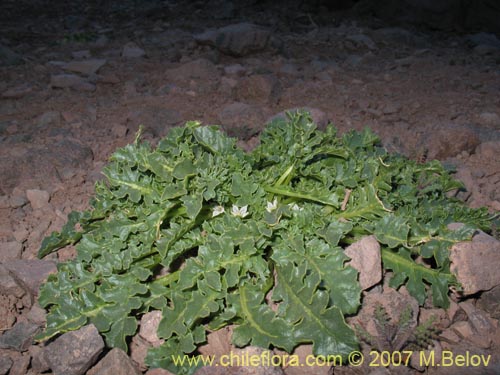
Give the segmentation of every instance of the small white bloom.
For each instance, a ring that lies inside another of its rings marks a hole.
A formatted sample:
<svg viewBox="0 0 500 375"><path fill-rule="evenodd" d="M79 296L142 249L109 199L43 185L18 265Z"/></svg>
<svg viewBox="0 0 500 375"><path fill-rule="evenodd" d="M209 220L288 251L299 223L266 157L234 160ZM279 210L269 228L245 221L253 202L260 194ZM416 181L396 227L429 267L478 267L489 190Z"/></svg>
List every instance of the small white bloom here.
<svg viewBox="0 0 500 375"><path fill-rule="evenodd" d="M240 208L237 207L239 206L233 205L232 207L231 214L234 216L243 218L249 214L247 210L248 206L246 205Z"/></svg>
<svg viewBox="0 0 500 375"><path fill-rule="evenodd" d="M216 216L220 215L225 212L225 211L224 207L219 205L219 206L214 207L212 217L216 217Z"/></svg>
<svg viewBox="0 0 500 375"><path fill-rule="evenodd" d="M289 205L291 209L291 210L296 211L302 211L303 209L304 208L300 207L295 203L291 204L289 204Z"/></svg>
<svg viewBox="0 0 500 375"><path fill-rule="evenodd" d="M278 208L278 203L276 197L273 201L274 202L269 202L268 200L266 210L270 213Z"/></svg>

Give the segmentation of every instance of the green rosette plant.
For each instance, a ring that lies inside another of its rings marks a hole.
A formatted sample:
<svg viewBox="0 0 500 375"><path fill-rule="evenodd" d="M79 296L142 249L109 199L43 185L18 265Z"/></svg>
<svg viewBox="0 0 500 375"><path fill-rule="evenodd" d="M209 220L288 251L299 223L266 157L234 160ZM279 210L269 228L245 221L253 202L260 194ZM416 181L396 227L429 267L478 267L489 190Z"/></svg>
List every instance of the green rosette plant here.
<svg viewBox="0 0 500 375"><path fill-rule="evenodd" d="M162 367L179 374L191 374L196 368L174 365L172 355L195 354L198 346L206 341L206 333L230 325L234 327L232 339L234 345L241 347L251 344L265 348L277 347L290 353L298 344L311 343L315 355L346 355L359 347L354 331L345 321L345 316L355 314L359 308L361 294L357 271L350 266L342 248L364 236L374 234L381 245L383 264L393 274L390 285L397 288L405 283L408 290L422 305L429 294L435 306L447 307L449 286L458 286L449 268L448 249L455 242L470 239L475 229L488 227L489 220L485 209L473 210L446 196L447 191L461 187L437 161L421 164L397 155L388 154L371 131L351 132L339 137L331 124L323 131L318 130L308 114L298 112L272 122L263 130L259 146L248 154L216 127L189 121L184 127L175 128L154 148L137 137L134 143L116 151L104 169L105 182L97 182L89 211L71 213L63 229L44 239L39 252L40 258L69 244L76 244L76 259L58 265L58 272L50 276L40 290L39 303L49 311L46 328L36 339L45 340L91 323L102 333L108 346L127 350L128 339L137 332L139 318L151 310L163 311L157 334L165 343L150 350L147 360L151 367ZM452 231L446 227L451 222L465 223L461 229Z"/></svg>

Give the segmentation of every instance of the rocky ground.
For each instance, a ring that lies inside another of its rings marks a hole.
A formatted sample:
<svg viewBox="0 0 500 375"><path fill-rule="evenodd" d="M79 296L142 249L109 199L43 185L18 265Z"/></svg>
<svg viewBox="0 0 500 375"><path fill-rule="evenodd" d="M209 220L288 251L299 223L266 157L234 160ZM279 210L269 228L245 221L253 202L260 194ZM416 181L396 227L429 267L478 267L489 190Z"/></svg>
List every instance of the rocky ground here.
<svg viewBox="0 0 500 375"><path fill-rule="evenodd" d="M341 132L368 126L380 135L387 149L420 160L438 159L455 169L467 188L456 195L472 207L486 206L493 213L500 212L500 40L493 34L482 32L460 34L391 26L375 19L357 17L349 13L290 11L256 5L239 9L217 6L217 1L180 6L172 2L124 2L112 5L68 2L68 9L43 9L43 2L5 2L1 11L0 68L0 333L0 374L85 374L94 374L146 372L141 354L153 339L145 334L136 336L131 359L119 350L104 353L102 339L91 326L53 342L50 352L30 340L44 322L44 312L35 304L39 284L55 267L55 262L71 258L73 249L63 249L49 259L35 259L42 238L63 225L69 212L86 208L103 165L115 149L132 141L140 124L145 127L145 138L155 142L171 128L188 120L199 120L206 124L221 124L229 134L239 137L241 145L249 149L257 144L259 131L268 119L287 109L307 107L321 127L332 121ZM479 235L472 247L485 256L463 259L456 255L457 268L473 270L462 274L463 281L473 283L466 299L455 296L450 310L414 307L415 320L437 315L441 334L434 343L437 349L494 355L489 368L466 368L464 373L500 373L500 342L499 317L500 281L494 273L498 266L498 229L493 228L492 236ZM366 300L397 301L403 305L414 305L405 293L381 286L367 292ZM461 373L456 369L423 368L414 363L413 368L378 369L379 373ZM334 368L335 374L368 372L368 368ZM316 368L311 373L327 373L332 369ZM371 315L369 303L359 316ZM154 323L154 317L147 317L144 327ZM254 373L270 373L268 369L253 369ZM285 374L295 374L296 369L287 368ZM74 359L68 352L68 342L73 350ZM147 374L165 374L155 369Z"/></svg>

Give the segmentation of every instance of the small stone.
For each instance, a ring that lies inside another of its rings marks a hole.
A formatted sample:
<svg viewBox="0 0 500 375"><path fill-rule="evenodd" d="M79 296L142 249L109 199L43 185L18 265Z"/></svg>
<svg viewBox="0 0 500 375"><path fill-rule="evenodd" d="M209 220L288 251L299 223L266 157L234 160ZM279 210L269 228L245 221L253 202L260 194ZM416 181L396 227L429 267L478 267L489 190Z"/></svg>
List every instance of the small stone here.
<svg viewBox="0 0 500 375"><path fill-rule="evenodd" d="M79 76L72 74L58 74L51 76L50 85L53 88L71 88L78 91L85 91L92 92L96 89L95 85L89 82L85 79Z"/></svg>
<svg viewBox="0 0 500 375"><path fill-rule="evenodd" d="M81 73L88 76L94 74L104 65L108 62L104 59L88 59L90 60L74 61L70 62L64 65L63 68L65 70L78 73Z"/></svg>
<svg viewBox="0 0 500 375"><path fill-rule="evenodd" d="M104 347L104 342L93 324L83 327L76 331L69 332L64 334L48 345L44 350L47 362L54 375L83 375L96 361L99 355L102 351Z"/></svg>
<svg viewBox="0 0 500 375"><path fill-rule="evenodd" d="M20 259L21 257L23 247L22 243L20 243L16 241L10 241L8 242L0 243L0 263L4 263L15 259Z"/></svg>
<svg viewBox="0 0 500 375"><path fill-rule="evenodd" d="M203 58L201 58L185 63L177 68L171 69L166 72L167 77L174 81L189 80L195 79L196 80L216 80L220 78L220 74L215 64L208 60Z"/></svg>
<svg viewBox="0 0 500 375"><path fill-rule="evenodd" d="M46 322L46 310L42 308L37 304L39 303L34 303L29 312L26 314L26 318L31 322L39 326L43 326Z"/></svg>
<svg viewBox="0 0 500 375"><path fill-rule="evenodd" d="M2 264L0 264L0 293L7 295L12 295L18 298L20 298L24 296L26 292L16 281L12 276L7 268Z"/></svg>
<svg viewBox="0 0 500 375"><path fill-rule="evenodd" d="M26 190L26 195L33 209L40 209L47 206L49 202L50 198L50 195L48 191L35 189L28 189L30 190Z"/></svg>
<svg viewBox="0 0 500 375"><path fill-rule="evenodd" d="M11 349L22 352L27 350L33 341L33 337L39 329L39 325L28 322L21 321L16 323L11 329L5 332L0 338L0 349Z"/></svg>
<svg viewBox="0 0 500 375"><path fill-rule="evenodd" d="M257 74L248 77L242 78L236 87L238 100L242 102L259 102L266 103L277 102L279 98L279 91L278 80L272 75Z"/></svg>
<svg viewBox="0 0 500 375"><path fill-rule="evenodd" d="M5 356L0 356L0 375L4 375L8 374L9 371L13 364L13 362L9 357Z"/></svg>
<svg viewBox="0 0 500 375"><path fill-rule="evenodd" d="M499 241L483 232L481 232L472 238L472 241L464 242L460 242L453 245L450 251L451 270L457 277L458 282L462 285L462 289L461 294L465 296L471 295L481 291L488 290L500 285L500 274L498 271L498 255L500 252L500 241Z"/></svg>
<svg viewBox="0 0 500 375"><path fill-rule="evenodd" d="M88 59L91 57L91 53L90 50L79 50L81 51L77 51L71 52L72 57L76 59Z"/></svg>
<svg viewBox="0 0 500 375"><path fill-rule="evenodd" d="M25 194L25 191L15 187L10 197L10 207L16 209L14 208L19 208L24 206L25 205L29 202Z"/></svg>
<svg viewBox="0 0 500 375"><path fill-rule="evenodd" d="M499 126L500 124L500 117L497 113L491 112L482 112L479 116L479 120L480 124L487 126Z"/></svg>
<svg viewBox="0 0 500 375"><path fill-rule="evenodd" d="M1 97L5 99L19 99L23 97L32 92L32 86L29 84L25 83L20 85L19 85L9 89L2 93Z"/></svg>
<svg viewBox="0 0 500 375"><path fill-rule="evenodd" d="M246 68L239 64L233 64L224 67L224 72L226 75L230 75L241 76L245 74L246 70Z"/></svg>
<svg viewBox="0 0 500 375"><path fill-rule="evenodd" d="M271 34L270 30L250 23L239 23L230 25L214 30L210 30L194 36L194 39L200 44L206 44L214 46L224 53L236 56L244 56L254 52L260 51L266 47Z"/></svg>
<svg viewBox="0 0 500 375"><path fill-rule="evenodd" d="M87 375L106 375L110 374L117 375L140 375L141 373L134 365L131 360L124 351L118 348L114 348L100 361L91 369L87 373Z"/></svg>
<svg viewBox="0 0 500 375"><path fill-rule="evenodd" d="M36 259L27 260L23 259L19 260L15 260L4 263L3 265L24 288L32 295L38 295L40 285L45 281L49 274L54 273L58 270L54 262Z"/></svg>
<svg viewBox="0 0 500 375"><path fill-rule="evenodd" d="M382 278L381 256L380 249L380 245L374 236L372 235L361 238L362 239L347 247L344 252L347 256L351 258L350 265L354 268L359 271L359 280L362 290L365 290L379 283Z"/></svg>
<svg viewBox="0 0 500 375"><path fill-rule="evenodd" d="M61 122L61 113L57 111L48 111L43 114L38 118L37 122L39 127L46 127L50 125L58 126Z"/></svg>
<svg viewBox="0 0 500 375"><path fill-rule="evenodd" d="M159 346L159 345L163 344L164 340L160 339L157 334L158 327L160 322L162 318L162 311L157 310L146 313L142 316L140 326L139 335L155 347Z"/></svg>
<svg viewBox="0 0 500 375"><path fill-rule="evenodd" d="M356 46L361 47L365 47L371 50L373 50L377 49L377 47L375 43L371 38L366 35L362 34L357 34L359 35L350 35L346 37L346 40L353 42Z"/></svg>
<svg viewBox="0 0 500 375"><path fill-rule="evenodd" d="M130 42L126 44L125 45L122 50L121 56L127 58L138 58L142 57L146 55L146 52L135 43L134 42Z"/></svg>

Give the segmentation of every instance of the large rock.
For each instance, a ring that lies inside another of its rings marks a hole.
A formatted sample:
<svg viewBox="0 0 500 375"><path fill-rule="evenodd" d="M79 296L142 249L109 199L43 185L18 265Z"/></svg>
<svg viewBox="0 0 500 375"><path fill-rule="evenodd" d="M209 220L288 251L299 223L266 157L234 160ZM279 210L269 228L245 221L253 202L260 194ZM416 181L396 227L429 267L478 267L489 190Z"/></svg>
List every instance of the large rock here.
<svg viewBox="0 0 500 375"><path fill-rule="evenodd" d="M229 25L219 29L207 31L201 34L195 35L195 40L201 44L206 44L214 46L224 53L236 56L244 56L261 50L265 48L268 42L270 35L270 30L250 23L239 23L237 24Z"/></svg>
<svg viewBox="0 0 500 375"><path fill-rule="evenodd" d="M104 342L94 325L88 325L76 331L65 333L47 346L44 350L44 355L47 362L54 375L83 375L96 361L99 355L102 351L104 347Z"/></svg>
<svg viewBox="0 0 500 375"><path fill-rule="evenodd" d="M106 375L110 374L117 375L140 375L141 373L134 365L131 360L124 351L118 348L114 348L96 365L88 371L86 375Z"/></svg>
<svg viewBox="0 0 500 375"><path fill-rule="evenodd" d="M499 259L500 249L500 241L499 241L483 232L481 232L473 237L472 241L464 242L460 242L453 245L450 251L451 271L455 274L463 289L461 292L464 296L472 295L478 292L489 290L500 285Z"/></svg>
<svg viewBox="0 0 500 375"><path fill-rule="evenodd" d="M354 268L359 271L359 281L362 290L365 290L381 282L382 276L380 245L376 239L372 234L371 236L367 236L347 247L344 252L347 256L351 258L350 265Z"/></svg>

